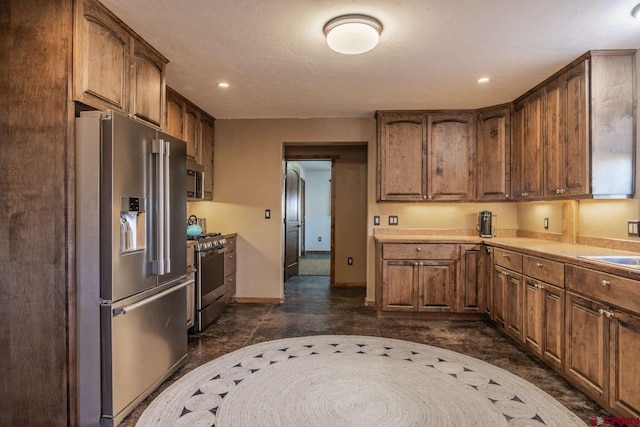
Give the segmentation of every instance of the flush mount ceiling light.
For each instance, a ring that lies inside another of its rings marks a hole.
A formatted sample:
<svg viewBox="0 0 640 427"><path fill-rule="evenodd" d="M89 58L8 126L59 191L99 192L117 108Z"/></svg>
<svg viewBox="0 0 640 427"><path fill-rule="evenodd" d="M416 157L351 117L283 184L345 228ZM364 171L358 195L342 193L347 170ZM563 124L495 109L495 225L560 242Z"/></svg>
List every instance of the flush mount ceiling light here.
<svg viewBox="0 0 640 427"><path fill-rule="evenodd" d="M481 84L490 82L490 78L488 77L482 77L477 80L478 81L476 82Z"/></svg>
<svg viewBox="0 0 640 427"><path fill-rule="evenodd" d="M631 11L631 15L635 18L639 20L640 20L640 4L637 4Z"/></svg>
<svg viewBox="0 0 640 427"><path fill-rule="evenodd" d="M229 83L225 82L220 82L216 85L220 88L228 88L230 87Z"/></svg>
<svg viewBox="0 0 640 427"><path fill-rule="evenodd" d="M369 16L357 14L350 14L337 17L329 21L324 27L324 33L327 39L327 43L331 49L339 53L351 55L359 54L367 52L374 48L377 44L382 30L382 24L377 20Z"/></svg>

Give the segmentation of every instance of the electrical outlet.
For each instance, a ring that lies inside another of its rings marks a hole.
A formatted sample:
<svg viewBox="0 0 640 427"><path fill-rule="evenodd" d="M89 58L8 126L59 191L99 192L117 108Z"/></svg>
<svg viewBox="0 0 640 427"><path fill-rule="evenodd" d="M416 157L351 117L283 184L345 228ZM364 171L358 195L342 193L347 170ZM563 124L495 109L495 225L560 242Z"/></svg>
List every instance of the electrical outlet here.
<svg viewBox="0 0 640 427"><path fill-rule="evenodd" d="M353 265L353 259L352 257L348 257L347 262L348 265Z"/></svg>
<svg viewBox="0 0 640 427"><path fill-rule="evenodd" d="M547 230L549 229L549 218L544 218L544 229Z"/></svg>
<svg viewBox="0 0 640 427"><path fill-rule="evenodd" d="M639 224L640 222L639 220L629 220L628 223L628 236L640 236Z"/></svg>
<svg viewBox="0 0 640 427"><path fill-rule="evenodd" d="M375 215L374 218L374 226L379 226L380 224L380 217L379 215Z"/></svg>
<svg viewBox="0 0 640 427"><path fill-rule="evenodd" d="M389 225L398 225L398 216L396 215L390 215L389 218Z"/></svg>

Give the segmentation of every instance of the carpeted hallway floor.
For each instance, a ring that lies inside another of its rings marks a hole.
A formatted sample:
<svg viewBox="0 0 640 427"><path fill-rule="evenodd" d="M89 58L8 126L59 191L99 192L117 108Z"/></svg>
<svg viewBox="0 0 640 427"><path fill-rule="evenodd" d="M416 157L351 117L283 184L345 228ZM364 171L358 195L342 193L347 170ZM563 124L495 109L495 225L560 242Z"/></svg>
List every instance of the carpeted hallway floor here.
<svg viewBox="0 0 640 427"><path fill-rule="evenodd" d="M364 306L365 288L330 288L328 277L310 276L296 276L285 283L285 302L281 304L231 304L223 315L203 333L189 338L189 358L185 366L177 372L133 412L121 425L134 426L137 420L153 398L179 377L208 361L248 345L275 339L312 335L358 335L387 337L427 344L462 353L490 363L513 373L534 384L555 398L586 422L594 415L608 416L603 409L548 368L537 361L532 355L488 323L481 321L419 321L411 320L377 319L374 308Z"/></svg>
<svg viewBox="0 0 640 427"><path fill-rule="evenodd" d="M308 253L299 258L299 268L298 275L303 276L330 276L330 253L326 253Z"/></svg>

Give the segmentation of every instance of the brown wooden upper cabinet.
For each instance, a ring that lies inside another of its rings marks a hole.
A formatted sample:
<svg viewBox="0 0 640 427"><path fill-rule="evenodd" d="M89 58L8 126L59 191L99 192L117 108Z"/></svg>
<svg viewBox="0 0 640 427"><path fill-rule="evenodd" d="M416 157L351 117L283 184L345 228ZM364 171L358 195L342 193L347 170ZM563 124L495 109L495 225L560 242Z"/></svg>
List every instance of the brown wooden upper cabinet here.
<svg viewBox="0 0 640 427"><path fill-rule="evenodd" d="M166 87L166 105L165 132L185 141L187 152L187 162L202 167L204 174L204 199L213 200L214 174L214 125L215 119L187 99L171 88Z"/></svg>
<svg viewBox="0 0 640 427"><path fill-rule="evenodd" d="M429 149L428 162L427 188L428 190L427 199L437 201L474 201L475 140L474 112L448 112L446 113L427 114L428 133L427 144Z"/></svg>
<svg viewBox="0 0 640 427"><path fill-rule="evenodd" d="M510 169L511 153L511 105L505 105L477 111L476 122L477 127L476 134L476 199L482 201L498 201L510 199L511 173Z"/></svg>
<svg viewBox="0 0 640 427"><path fill-rule="evenodd" d="M378 201L421 201L426 198L426 172L427 168L426 157L427 131L426 116L422 114L377 113L378 137L378 153L377 170L378 180L377 197Z"/></svg>
<svg viewBox="0 0 640 427"><path fill-rule="evenodd" d="M474 143L474 117L472 112L419 112L408 114L400 112L377 112L378 136L378 160L377 165L378 201L443 201L474 200L474 185L473 176L475 152Z"/></svg>
<svg viewBox="0 0 640 427"><path fill-rule="evenodd" d="M548 199L574 197L630 197L634 194L635 92L635 51L595 51L589 52L522 97L515 101L514 132L514 145L512 153L512 192L514 198L539 199Z"/></svg>
<svg viewBox="0 0 640 427"><path fill-rule="evenodd" d="M512 152L512 169L511 174L512 182L512 199L537 198L543 196L543 167L542 163L543 149L543 110L544 90L538 90L514 105L514 118L515 122Z"/></svg>
<svg viewBox="0 0 640 427"><path fill-rule="evenodd" d="M165 66L168 61L96 0L82 0L75 3L75 10L73 90L73 99L91 107L101 110L111 109L129 114L158 128L162 127L165 87Z"/></svg>

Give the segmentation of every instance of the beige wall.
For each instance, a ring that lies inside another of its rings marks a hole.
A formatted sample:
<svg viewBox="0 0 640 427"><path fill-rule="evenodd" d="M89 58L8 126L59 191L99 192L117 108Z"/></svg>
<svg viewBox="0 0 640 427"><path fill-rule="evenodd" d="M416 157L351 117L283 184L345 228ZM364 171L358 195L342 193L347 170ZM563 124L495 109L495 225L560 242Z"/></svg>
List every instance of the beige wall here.
<svg viewBox="0 0 640 427"><path fill-rule="evenodd" d="M284 175L283 144L354 143L371 143L375 137L375 119L354 118L350 119L290 119L268 120L217 120L215 129L214 202L188 203L188 213L207 218L208 230L226 233L238 232L238 259L237 296L247 298L283 298L283 197ZM345 166L344 175L363 174L362 166ZM264 219L264 209L271 209L271 220ZM343 281L351 281L348 275ZM356 188L347 191L362 191Z"/></svg>

